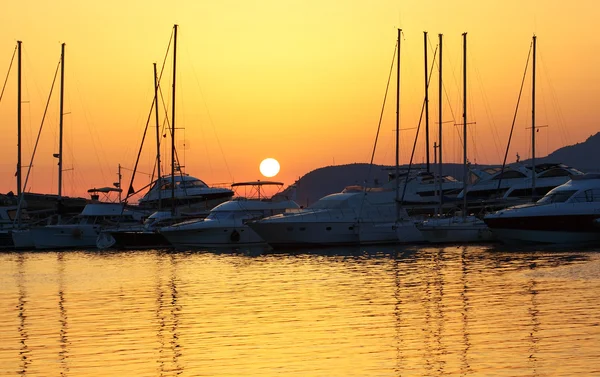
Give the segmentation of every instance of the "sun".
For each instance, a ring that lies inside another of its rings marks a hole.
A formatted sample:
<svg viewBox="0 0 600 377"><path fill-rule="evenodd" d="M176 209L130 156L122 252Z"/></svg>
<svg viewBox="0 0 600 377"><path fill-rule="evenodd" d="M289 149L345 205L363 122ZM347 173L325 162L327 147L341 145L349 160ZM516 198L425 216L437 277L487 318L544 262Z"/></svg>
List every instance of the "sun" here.
<svg viewBox="0 0 600 377"><path fill-rule="evenodd" d="M265 158L260 164L260 165L259 169L262 175L269 178L277 175L280 169L280 165L278 161L276 159L272 158Z"/></svg>

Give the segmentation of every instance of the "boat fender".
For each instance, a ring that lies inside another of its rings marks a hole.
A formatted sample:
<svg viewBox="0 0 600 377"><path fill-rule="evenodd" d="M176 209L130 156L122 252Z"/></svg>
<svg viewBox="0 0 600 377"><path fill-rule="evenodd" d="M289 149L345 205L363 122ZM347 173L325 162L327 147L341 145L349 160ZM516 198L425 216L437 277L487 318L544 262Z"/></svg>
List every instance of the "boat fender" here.
<svg viewBox="0 0 600 377"><path fill-rule="evenodd" d="M73 237L78 239L81 238L82 234L82 232L79 228L75 228L74 230L73 228L72 235Z"/></svg>
<svg viewBox="0 0 600 377"><path fill-rule="evenodd" d="M233 242L239 242L240 240L240 236L239 232L236 231L238 230L234 230L230 235L230 240Z"/></svg>

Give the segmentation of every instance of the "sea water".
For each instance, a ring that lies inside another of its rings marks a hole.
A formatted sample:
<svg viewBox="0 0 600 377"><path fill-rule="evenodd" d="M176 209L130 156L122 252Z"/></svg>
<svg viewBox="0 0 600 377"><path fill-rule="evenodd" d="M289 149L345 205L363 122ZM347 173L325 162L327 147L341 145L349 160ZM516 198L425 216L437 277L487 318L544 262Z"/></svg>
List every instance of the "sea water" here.
<svg viewBox="0 0 600 377"><path fill-rule="evenodd" d="M501 246L415 246L350 249L303 250L287 253L131 251L123 252L84 251L0 253L0 376L462 376L600 376L600 252L593 249L506 249Z"/></svg>

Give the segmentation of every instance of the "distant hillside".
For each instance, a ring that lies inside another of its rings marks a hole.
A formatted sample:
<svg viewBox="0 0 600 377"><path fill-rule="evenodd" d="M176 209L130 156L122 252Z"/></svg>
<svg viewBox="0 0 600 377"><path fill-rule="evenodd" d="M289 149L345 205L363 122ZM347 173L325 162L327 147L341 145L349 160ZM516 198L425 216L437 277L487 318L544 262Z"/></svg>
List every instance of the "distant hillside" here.
<svg viewBox="0 0 600 377"><path fill-rule="evenodd" d="M311 171L300 178L296 183L296 201L303 206L307 206L326 195L342 191L345 187L353 185L365 185L369 187L378 187L388 182L388 174L394 172L394 167L390 166L375 165L371 166L366 163L355 163L346 165L328 166ZM591 172L600 171L600 132L588 138L585 142L561 148L547 156L536 159L536 163L546 162L555 163L562 163L579 169L585 172ZM444 164L442 174L451 175L462 181L463 169L462 164ZM426 170L423 163L410 168L416 170ZM401 169L406 170L409 166L403 165Z"/></svg>
<svg viewBox="0 0 600 377"><path fill-rule="evenodd" d="M595 172L600 171L600 132L591 136L584 142L569 146L566 146L559 149L550 154L546 157L540 158L540 162L551 162L562 163L576 168L585 172Z"/></svg>
<svg viewBox="0 0 600 377"><path fill-rule="evenodd" d="M296 200L300 205L305 206L309 205L326 195L342 191L345 187L353 185L360 185L370 187L379 187L388 182L390 173L394 174L395 168L392 166L374 165L370 167L368 163L354 163L354 164L330 166L325 167L314 170L301 177L296 183ZM462 178L462 165L458 164L445 164L442 173L446 175L451 175ZM425 170L425 165L415 165L410 169L415 170ZM399 167L402 171L406 171L407 165Z"/></svg>

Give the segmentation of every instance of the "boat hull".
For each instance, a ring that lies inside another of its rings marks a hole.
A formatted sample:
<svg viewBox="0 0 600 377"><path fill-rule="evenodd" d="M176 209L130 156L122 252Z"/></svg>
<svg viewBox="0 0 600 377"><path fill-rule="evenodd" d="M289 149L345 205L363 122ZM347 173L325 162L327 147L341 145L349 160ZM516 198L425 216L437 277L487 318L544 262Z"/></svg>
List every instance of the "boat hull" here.
<svg viewBox="0 0 600 377"><path fill-rule="evenodd" d="M11 235L11 231L7 230L6 231L2 230L4 231L0 231L0 250L9 250L14 248L14 245L13 240Z"/></svg>
<svg viewBox="0 0 600 377"><path fill-rule="evenodd" d="M96 248L96 242L97 238L100 233L100 228L95 226L87 226L66 224L64 225L52 225L31 229L31 236L34 242L36 249L48 250L57 249Z"/></svg>
<svg viewBox="0 0 600 377"><path fill-rule="evenodd" d="M426 221L420 224L419 228L425 241L429 243L479 243L492 242L496 240L496 236L482 220L474 218L468 218L464 220L460 218L441 218Z"/></svg>
<svg viewBox="0 0 600 377"><path fill-rule="evenodd" d="M100 249L107 249L107 248L123 250L160 249L172 247L171 245L161 233L153 231L142 230L138 231L133 230L131 231L124 231L102 232L97 239L96 246Z"/></svg>
<svg viewBox="0 0 600 377"><path fill-rule="evenodd" d="M561 244L576 245L596 244L600 243L600 230L597 232L581 232L545 230L515 229L495 228L492 231L497 237L505 243L510 244Z"/></svg>
<svg viewBox="0 0 600 377"><path fill-rule="evenodd" d="M485 221L497 238L506 243L575 244L600 243L600 229L596 221L600 216L595 213L588 213L594 209L584 207L585 203L574 205L568 204L564 205L561 214L548 214L553 207L551 206L530 207L511 210L516 213L513 215L507 210L503 213L489 215L485 217ZM525 212L532 212L536 210L542 214L529 215Z"/></svg>
<svg viewBox="0 0 600 377"><path fill-rule="evenodd" d="M354 223L344 222L301 222L297 223L289 222L263 222L258 221L249 225L274 249L289 248L319 247L334 246L344 246L357 245L361 244L359 228ZM395 232L389 237L387 237L385 242L381 240L381 230L375 231L372 227L370 230L363 225L362 232L363 242L371 244L386 243L392 243L398 241Z"/></svg>
<svg viewBox="0 0 600 377"><path fill-rule="evenodd" d="M11 232L12 234L12 239L15 249L20 250L32 250L36 248L30 229L16 229Z"/></svg>
<svg viewBox="0 0 600 377"><path fill-rule="evenodd" d="M450 226L439 226L437 227L432 227L428 229L421 228L421 232L425 241L429 243L476 243L493 242L496 238L491 230L486 227L481 227L477 228L465 226L466 227Z"/></svg>
<svg viewBox="0 0 600 377"><path fill-rule="evenodd" d="M264 240L255 232L247 226L216 226L212 227L208 227L185 229L172 229L177 227L171 227L171 230L164 229L160 232L170 244L179 249L191 248L224 247L257 246L266 244Z"/></svg>

